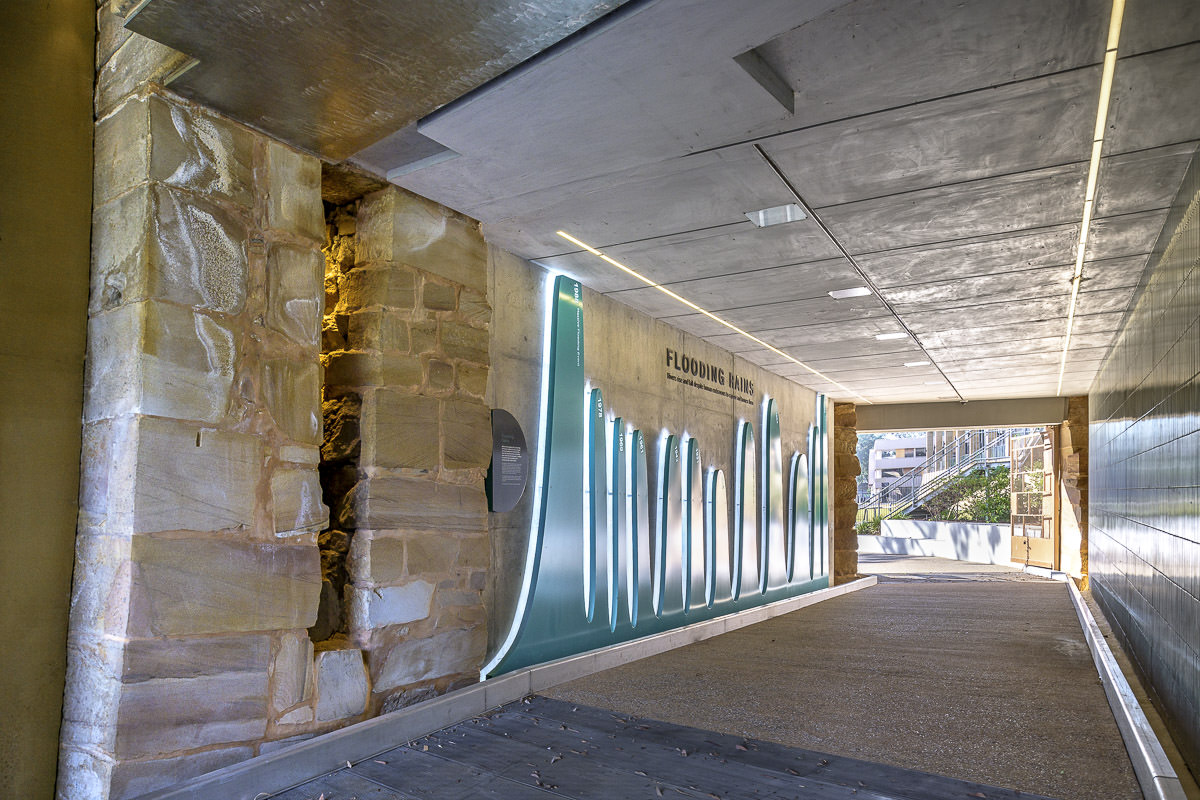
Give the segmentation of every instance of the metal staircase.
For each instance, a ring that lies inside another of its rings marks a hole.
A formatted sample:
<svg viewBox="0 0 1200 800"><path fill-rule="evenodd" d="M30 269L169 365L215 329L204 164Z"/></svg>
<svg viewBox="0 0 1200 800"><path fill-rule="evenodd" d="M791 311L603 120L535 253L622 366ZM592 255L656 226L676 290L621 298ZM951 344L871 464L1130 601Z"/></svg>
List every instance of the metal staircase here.
<svg viewBox="0 0 1200 800"><path fill-rule="evenodd" d="M959 477L1000 463L1008 464L1008 440L1011 432L1007 430L983 430L977 429L965 432L938 450L898 480L879 490L859 505L860 520L891 519L912 515L930 498L940 493ZM959 457L960 449L971 437L983 437L983 446L973 450L967 457ZM951 462L947 468L935 469L943 462Z"/></svg>

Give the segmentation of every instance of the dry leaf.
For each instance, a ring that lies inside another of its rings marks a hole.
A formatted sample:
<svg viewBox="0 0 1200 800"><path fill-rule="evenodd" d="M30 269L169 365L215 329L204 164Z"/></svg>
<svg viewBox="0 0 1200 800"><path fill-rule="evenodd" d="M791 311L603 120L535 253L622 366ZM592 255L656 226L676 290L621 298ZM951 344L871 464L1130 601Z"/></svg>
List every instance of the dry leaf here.
<svg viewBox="0 0 1200 800"><path fill-rule="evenodd" d="M740 744L736 744L736 749L742 751L748 751L748 748L744 745Z"/></svg>

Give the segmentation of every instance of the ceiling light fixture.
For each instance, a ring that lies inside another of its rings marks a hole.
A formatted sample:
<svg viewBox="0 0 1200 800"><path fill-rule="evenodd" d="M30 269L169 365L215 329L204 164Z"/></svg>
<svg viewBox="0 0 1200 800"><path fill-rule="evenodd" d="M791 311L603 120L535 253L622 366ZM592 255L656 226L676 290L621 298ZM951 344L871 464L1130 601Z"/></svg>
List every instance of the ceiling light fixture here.
<svg viewBox="0 0 1200 800"><path fill-rule="evenodd" d="M1081 280L1088 236L1093 215L1100 163L1109 108L1125 0L1113 0L1095 125L1075 264L1072 278L1066 330L1060 364L1056 394L1061 395Z"/></svg>
<svg viewBox="0 0 1200 800"><path fill-rule="evenodd" d="M905 362L903 366L910 368L928 366L932 365L930 361L925 360L923 361Z"/></svg>
<svg viewBox="0 0 1200 800"><path fill-rule="evenodd" d="M557 235L593 254L613 266L640 280L647 285L660 291L679 302L795 364L821 379L856 397L864 403L870 404L869 400L845 386L835 381L783 351L698 305L605 254L591 246L559 229Z"/></svg>
<svg viewBox="0 0 1200 800"><path fill-rule="evenodd" d="M804 220L807 216L798 204L793 203L749 212L745 212L745 216L757 227L765 227L797 221Z"/></svg>
<svg viewBox="0 0 1200 800"><path fill-rule="evenodd" d="M865 286L829 291L828 293L830 297L838 300L871 295L872 293L871 289Z"/></svg>
<svg viewBox="0 0 1200 800"><path fill-rule="evenodd" d="M893 332L891 333L884 333L876 334L874 338L881 341L905 339L908 338L908 334L901 332Z"/></svg>

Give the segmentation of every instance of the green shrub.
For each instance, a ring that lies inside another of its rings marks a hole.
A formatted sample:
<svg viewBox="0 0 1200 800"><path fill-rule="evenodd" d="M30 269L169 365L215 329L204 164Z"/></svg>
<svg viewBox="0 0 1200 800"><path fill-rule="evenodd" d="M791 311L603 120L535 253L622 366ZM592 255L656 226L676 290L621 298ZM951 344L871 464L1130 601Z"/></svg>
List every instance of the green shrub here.
<svg viewBox="0 0 1200 800"><path fill-rule="evenodd" d="M950 481L942 491L924 501L924 507L930 520L945 521L970 521L992 523L1008 522L1010 517L1010 502L1009 468L1005 466L960 476Z"/></svg>

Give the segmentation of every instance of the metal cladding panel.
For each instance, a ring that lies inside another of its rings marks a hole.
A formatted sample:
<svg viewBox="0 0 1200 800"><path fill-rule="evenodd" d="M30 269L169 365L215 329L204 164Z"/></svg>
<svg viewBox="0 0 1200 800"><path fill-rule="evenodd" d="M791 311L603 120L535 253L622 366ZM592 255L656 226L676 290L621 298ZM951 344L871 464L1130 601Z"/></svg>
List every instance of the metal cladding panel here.
<svg viewBox="0 0 1200 800"><path fill-rule="evenodd" d="M1125 648L1159 699L1172 735L1193 771L1200 769L1200 414L1200 217L1200 157L1194 158L1171 210L1135 300L1109 359L1104 363L1089 395L1089 464L1088 567L1091 588Z"/></svg>
<svg viewBox="0 0 1200 800"><path fill-rule="evenodd" d="M773 478L757 486L758 460L752 423L742 420L737 425L732 505L721 470L705 472L700 441L665 431L658 434L657 475L648 474L646 438L640 429L625 433L623 419L609 419L600 390L585 387L582 290L579 282L560 275L553 279L543 364L543 388L532 523L520 595L509 632L481 673L484 678L827 587L829 580L823 569L786 579L785 532L811 523L784 522L784 494L778 408L773 400L763 402L765 467ZM762 586L759 556L770 547L779 577ZM819 435L810 432L809 443L824 441L824 397L817 397ZM731 565L740 565L741 591L734 597ZM807 458L823 468L824 450L814 451ZM813 507L799 508L793 501L790 514L805 514ZM739 536L730 537L730 507ZM807 491L791 479L790 493ZM760 542L759 529L777 534ZM760 512L768 519L760 527Z"/></svg>

